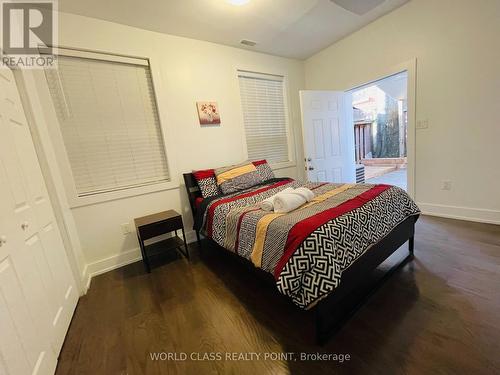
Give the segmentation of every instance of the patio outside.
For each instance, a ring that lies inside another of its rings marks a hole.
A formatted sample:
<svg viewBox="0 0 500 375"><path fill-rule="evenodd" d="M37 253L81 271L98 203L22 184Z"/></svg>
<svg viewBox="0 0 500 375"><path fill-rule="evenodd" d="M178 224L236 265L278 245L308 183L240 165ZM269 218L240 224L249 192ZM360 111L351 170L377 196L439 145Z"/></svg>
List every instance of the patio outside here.
<svg viewBox="0 0 500 375"><path fill-rule="evenodd" d="M403 72L359 88L352 92L356 163L364 166L365 183L383 183L398 186L407 190L407 151L406 147L407 127L407 73Z"/></svg>
<svg viewBox="0 0 500 375"><path fill-rule="evenodd" d="M407 173L406 169L399 169L391 172L385 173L382 175L377 177L373 177L366 180L366 183L375 184L387 184L397 186L407 191Z"/></svg>

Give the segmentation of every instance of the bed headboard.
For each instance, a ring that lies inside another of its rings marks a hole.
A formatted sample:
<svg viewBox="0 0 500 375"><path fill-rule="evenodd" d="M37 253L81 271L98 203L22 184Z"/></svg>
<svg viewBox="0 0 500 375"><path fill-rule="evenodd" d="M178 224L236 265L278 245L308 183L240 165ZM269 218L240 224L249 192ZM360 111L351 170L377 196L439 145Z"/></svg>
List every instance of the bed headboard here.
<svg viewBox="0 0 500 375"><path fill-rule="evenodd" d="M188 196L191 209L193 217L193 220L196 216L196 198L201 197L202 197L201 192L194 176L192 173L184 173L183 175L186 189Z"/></svg>

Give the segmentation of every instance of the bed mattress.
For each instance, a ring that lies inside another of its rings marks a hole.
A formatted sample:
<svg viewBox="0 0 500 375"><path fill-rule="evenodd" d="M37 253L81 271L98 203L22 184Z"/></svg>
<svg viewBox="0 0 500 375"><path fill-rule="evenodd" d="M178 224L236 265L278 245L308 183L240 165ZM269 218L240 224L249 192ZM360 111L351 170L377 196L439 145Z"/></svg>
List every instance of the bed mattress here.
<svg viewBox="0 0 500 375"><path fill-rule="evenodd" d="M274 179L252 188L232 194L207 198L200 204L195 222L195 228L224 248L249 260L257 267L273 274L279 291L292 299L295 304L302 308L307 309L329 294L340 284L342 273L361 256L393 230L396 226L411 216L419 215L420 210L404 190L390 185L316 183L304 183L290 179ZM289 187L296 188L303 186L311 189L315 195L314 199L295 210L285 214L264 211L259 205L261 201Z"/></svg>

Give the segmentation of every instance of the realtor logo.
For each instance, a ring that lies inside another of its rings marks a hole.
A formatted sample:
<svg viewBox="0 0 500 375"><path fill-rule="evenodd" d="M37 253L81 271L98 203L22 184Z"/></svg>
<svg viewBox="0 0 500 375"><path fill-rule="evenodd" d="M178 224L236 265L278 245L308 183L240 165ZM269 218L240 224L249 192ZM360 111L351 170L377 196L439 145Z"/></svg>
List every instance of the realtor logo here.
<svg viewBox="0 0 500 375"><path fill-rule="evenodd" d="M1 42L2 64L27 68L40 68L54 65L55 57L52 55L57 36L56 23L56 5L55 1L41 0L26 2L0 0L1 4Z"/></svg>

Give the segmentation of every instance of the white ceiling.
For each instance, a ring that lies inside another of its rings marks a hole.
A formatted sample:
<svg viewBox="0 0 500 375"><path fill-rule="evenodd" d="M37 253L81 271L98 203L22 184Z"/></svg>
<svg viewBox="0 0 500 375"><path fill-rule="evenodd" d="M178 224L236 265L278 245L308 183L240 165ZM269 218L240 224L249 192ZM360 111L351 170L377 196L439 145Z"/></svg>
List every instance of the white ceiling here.
<svg viewBox="0 0 500 375"><path fill-rule="evenodd" d="M59 9L64 12L72 13L119 23L154 31L208 41L293 58L303 59L308 57L405 3L410 0L386 0L374 9L361 16L348 11L328 0L251 0L246 4L239 6L232 5L226 0L59 0ZM239 44L242 39L252 40L258 43L255 47L246 47ZM373 3L375 0L350 0L355 3Z"/></svg>

